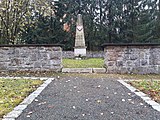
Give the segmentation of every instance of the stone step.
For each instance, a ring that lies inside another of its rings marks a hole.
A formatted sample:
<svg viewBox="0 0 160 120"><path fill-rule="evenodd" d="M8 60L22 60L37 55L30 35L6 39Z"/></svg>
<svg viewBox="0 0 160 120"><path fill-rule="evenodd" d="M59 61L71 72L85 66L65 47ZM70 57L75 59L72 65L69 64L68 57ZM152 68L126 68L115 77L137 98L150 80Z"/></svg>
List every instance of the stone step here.
<svg viewBox="0 0 160 120"><path fill-rule="evenodd" d="M106 69L104 68L93 68L92 71L94 73L106 73Z"/></svg>
<svg viewBox="0 0 160 120"><path fill-rule="evenodd" d="M106 73L106 69L104 68L63 68L62 71L62 73Z"/></svg>

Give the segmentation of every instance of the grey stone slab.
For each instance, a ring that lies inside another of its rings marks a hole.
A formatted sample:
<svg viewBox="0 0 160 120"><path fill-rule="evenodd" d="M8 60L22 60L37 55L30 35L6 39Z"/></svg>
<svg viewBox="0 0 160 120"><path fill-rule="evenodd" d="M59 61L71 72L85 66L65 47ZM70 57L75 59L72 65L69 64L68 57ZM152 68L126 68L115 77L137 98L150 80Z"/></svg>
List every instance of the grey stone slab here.
<svg viewBox="0 0 160 120"><path fill-rule="evenodd" d="M40 80L47 80L47 77L41 77Z"/></svg>
<svg viewBox="0 0 160 120"><path fill-rule="evenodd" d="M151 99L152 98L146 97L140 97L145 101L150 101Z"/></svg>
<svg viewBox="0 0 160 120"><path fill-rule="evenodd" d="M135 92L137 89L128 84L123 80L118 80L119 82L128 88L131 92Z"/></svg>
<svg viewBox="0 0 160 120"><path fill-rule="evenodd" d="M19 104L23 105L27 105L31 103L31 102L36 98L34 97L38 95L32 96L34 95L30 95L25 99L24 100L22 103Z"/></svg>
<svg viewBox="0 0 160 120"><path fill-rule="evenodd" d="M137 89L129 85L128 86L128 87L131 91L132 92L136 91Z"/></svg>
<svg viewBox="0 0 160 120"><path fill-rule="evenodd" d="M142 92L135 92L135 94L141 97L143 97L148 96Z"/></svg>
<svg viewBox="0 0 160 120"><path fill-rule="evenodd" d="M14 79L14 77L12 77L7 76L7 77L4 78L8 79Z"/></svg>
<svg viewBox="0 0 160 120"><path fill-rule="evenodd" d="M15 118L4 118L1 120L15 120Z"/></svg>
<svg viewBox="0 0 160 120"><path fill-rule="evenodd" d="M24 79L31 79L31 77L21 77Z"/></svg>
<svg viewBox="0 0 160 120"><path fill-rule="evenodd" d="M92 73L92 68L63 68L62 71L64 73Z"/></svg>
<svg viewBox="0 0 160 120"><path fill-rule="evenodd" d="M36 80L40 78L37 77L29 77L33 80Z"/></svg>
<svg viewBox="0 0 160 120"><path fill-rule="evenodd" d="M43 89L39 89L33 92L32 94L36 95L35 96L40 94L44 88Z"/></svg>
<svg viewBox="0 0 160 120"><path fill-rule="evenodd" d="M104 68L93 68L93 73L106 73L106 69Z"/></svg>
<svg viewBox="0 0 160 120"><path fill-rule="evenodd" d="M48 84L54 80L54 78L47 78L49 79L45 81L44 84Z"/></svg>
<svg viewBox="0 0 160 120"><path fill-rule="evenodd" d="M46 83L42 84L40 87L46 88L45 87L49 84Z"/></svg>
<svg viewBox="0 0 160 120"><path fill-rule="evenodd" d="M152 106L153 108L160 112L160 105L158 106Z"/></svg>
<svg viewBox="0 0 160 120"><path fill-rule="evenodd" d="M13 109L16 111L22 111L28 106L26 105L19 105Z"/></svg>
<svg viewBox="0 0 160 120"><path fill-rule="evenodd" d="M3 117L6 118L16 118L23 112L21 111L12 111L5 116Z"/></svg>
<svg viewBox="0 0 160 120"><path fill-rule="evenodd" d="M22 77L14 77L14 79L22 79Z"/></svg>
<svg viewBox="0 0 160 120"><path fill-rule="evenodd" d="M146 101L147 103L153 106L160 106L160 104L159 104L156 102L152 100L148 101Z"/></svg>
<svg viewBox="0 0 160 120"><path fill-rule="evenodd" d="M36 91L42 91L44 88L44 86L40 86L39 89L38 87Z"/></svg>

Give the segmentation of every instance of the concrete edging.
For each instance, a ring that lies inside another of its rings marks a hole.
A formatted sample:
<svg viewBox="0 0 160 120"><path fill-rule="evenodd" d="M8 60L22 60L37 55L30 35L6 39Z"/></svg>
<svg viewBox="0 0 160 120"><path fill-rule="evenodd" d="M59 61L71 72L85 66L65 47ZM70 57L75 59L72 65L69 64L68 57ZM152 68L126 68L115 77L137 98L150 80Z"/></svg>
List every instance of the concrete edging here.
<svg viewBox="0 0 160 120"><path fill-rule="evenodd" d="M106 73L106 69L104 68L92 68L92 73Z"/></svg>
<svg viewBox="0 0 160 120"><path fill-rule="evenodd" d="M146 102L147 104L151 105L152 108L160 112L160 104L156 102L153 100L150 99L152 98L148 97L148 95L140 91L134 87L124 81L130 81L128 80L119 80L117 81L126 87L132 92L134 93Z"/></svg>
<svg viewBox="0 0 160 120"><path fill-rule="evenodd" d="M104 68L63 68L62 71L62 73L106 73L106 69Z"/></svg>
<svg viewBox="0 0 160 120"><path fill-rule="evenodd" d="M7 79L26 79L37 80L41 80L46 81L41 85L39 85L41 86L36 89L38 90L36 90L27 97L17 106L10 112L6 115L2 117L4 118L1 120L14 120L20 116L20 115L24 110L25 109L26 109L28 105L32 103L35 98L51 83L54 79L55 78L50 78L42 77L44 78L36 77L0 77L0 78Z"/></svg>

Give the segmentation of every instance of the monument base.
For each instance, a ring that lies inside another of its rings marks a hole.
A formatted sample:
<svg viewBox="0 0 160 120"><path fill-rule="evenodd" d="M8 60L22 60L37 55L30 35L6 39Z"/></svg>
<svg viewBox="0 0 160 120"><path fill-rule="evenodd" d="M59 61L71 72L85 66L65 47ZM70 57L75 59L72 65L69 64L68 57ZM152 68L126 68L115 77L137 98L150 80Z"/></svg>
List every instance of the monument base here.
<svg viewBox="0 0 160 120"><path fill-rule="evenodd" d="M74 56L77 57L81 57L79 58L83 57L86 57L86 47L82 47L84 48L74 48Z"/></svg>

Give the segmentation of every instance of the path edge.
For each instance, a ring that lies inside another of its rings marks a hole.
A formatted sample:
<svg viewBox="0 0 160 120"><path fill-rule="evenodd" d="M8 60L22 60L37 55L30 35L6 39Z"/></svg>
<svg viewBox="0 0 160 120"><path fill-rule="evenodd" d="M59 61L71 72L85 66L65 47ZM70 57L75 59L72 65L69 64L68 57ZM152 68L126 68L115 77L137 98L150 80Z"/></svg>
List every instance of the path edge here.
<svg viewBox="0 0 160 120"><path fill-rule="evenodd" d="M134 87L127 83L126 82L131 80L117 80L117 81L127 88L132 92L134 93L142 99L144 100L142 101L144 101L148 104L155 110L159 111L160 113L160 104L156 102L149 97L148 96L148 95L142 92Z"/></svg>
<svg viewBox="0 0 160 120"><path fill-rule="evenodd" d="M3 78L5 77L0 77L0 78L9 79L24 79L37 80L41 80L45 82L41 85L27 97L17 106L10 112L6 115L3 116L2 120L14 120L19 117L22 113L27 107L27 106L33 102L38 95L40 95L41 92L54 80L56 79L54 78L47 78L43 77L45 78L35 77L7 77Z"/></svg>

